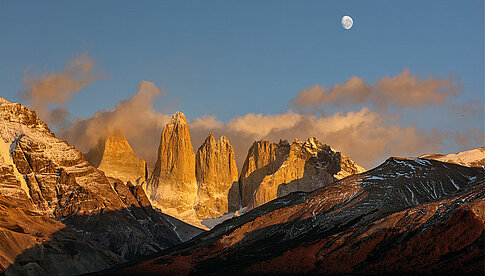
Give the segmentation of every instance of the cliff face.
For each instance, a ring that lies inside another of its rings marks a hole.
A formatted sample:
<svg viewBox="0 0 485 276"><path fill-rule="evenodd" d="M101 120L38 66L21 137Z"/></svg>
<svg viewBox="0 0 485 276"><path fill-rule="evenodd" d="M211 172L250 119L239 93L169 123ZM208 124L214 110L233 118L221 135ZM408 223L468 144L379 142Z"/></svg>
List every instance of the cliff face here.
<svg viewBox="0 0 485 276"><path fill-rule="evenodd" d="M340 169L340 155L331 151L330 147L324 145L311 136L306 142L296 140L288 147L287 143L281 141L278 145L274 145L279 153L272 155L271 153L276 151L269 151L271 156L274 161L260 169L265 174L260 183L250 183L249 187L255 187L254 191L247 200L250 209L255 208L272 200L295 191L311 191L334 182L333 174L337 173ZM243 179L242 186L245 184ZM267 159L264 156L263 160Z"/></svg>
<svg viewBox="0 0 485 276"><path fill-rule="evenodd" d="M195 175L195 156L191 142L189 131L184 114L178 112L173 115L171 120L164 128L162 132L157 161L151 179L148 184L147 190L150 195L151 202L163 210L174 209L179 213L192 210L193 211L197 196L197 183Z"/></svg>
<svg viewBox="0 0 485 276"><path fill-rule="evenodd" d="M195 164L196 177L198 186L198 191L196 209L197 217L200 219L218 217L228 212L228 202L233 202L237 205L239 195L236 189L230 189L237 186L238 173L235 160L234 149L230 144L226 137L222 136L217 142L211 132L205 141L198 150L196 155Z"/></svg>
<svg viewBox="0 0 485 276"><path fill-rule="evenodd" d="M347 156L334 151L328 146L323 144L311 136L306 142L295 140L291 145L286 141L281 141L277 144L266 141L255 142L249 151L239 179L242 207L247 206L251 209L266 203L274 199L296 191L304 191L308 192L332 183L335 179L340 179L350 175L366 171Z"/></svg>
<svg viewBox="0 0 485 276"><path fill-rule="evenodd" d="M134 184L141 184L146 180L147 174L146 163L144 160L137 158L125 137L122 133L117 132L99 141L97 146L86 154L86 159L95 167L104 172L107 176L122 180L125 183L129 181Z"/></svg>
<svg viewBox="0 0 485 276"><path fill-rule="evenodd" d="M277 171L288 155L290 151L290 146L286 140L281 140L277 145L268 141L260 141L254 142L248 152L248 154L242 168L241 174L239 180L239 185L241 197L241 206L244 207L249 206L254 194L262 182L265 176L271 175Z"/></svg>
<svg viewBox="0 0 485 276"><path fill-rule="evenodd" d="M0 99L0 210L2 218L0 222L0 273L7 268L7 274L26 274L30 271L36 271L41 274L80 274L105 268L132 258L157 252L182 241L170 222L143 201L142 189L130 189L124 185L111 183L102 172L91 166L85 159L84 155L66 142L56 138L49 130L46 124L39 120L33 111L23 106ZM194 229L194 235L201 232ZM150 220L150 226L145 225Z"/></svg>

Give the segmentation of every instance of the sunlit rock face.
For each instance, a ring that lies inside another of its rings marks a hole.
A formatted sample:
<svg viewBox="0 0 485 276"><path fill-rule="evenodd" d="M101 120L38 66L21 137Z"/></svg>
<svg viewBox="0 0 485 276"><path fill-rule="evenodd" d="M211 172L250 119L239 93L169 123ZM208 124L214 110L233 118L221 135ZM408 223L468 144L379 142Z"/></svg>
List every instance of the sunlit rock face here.
<svg viewBox="0 0 485 276"><path fill-rule="evenodd" d="M235 207L238 203L239 194L237 187L238 173L235 160L234 150L227 138L223 136L217 141L211 133L197 151L195 162L195 168L198 187L198 191L196 209L197 217L200 219L218 217L228 212L228 202L232 202Z"/></svg>
<svg viewBox="0 0 485 276"><path fill-rule="evenodd" d="M242 168L239 183L241 198L241 206L244 207L249 206L253 199L253 195L259 187L265 176L270 175L276 172L284 161L290 150L290 146L286 140L282 140L277 145L268 141L260 141L254 142L248 152L248 154Z"/></svg>
<svg viewBox="0 0 485 276"><path fill-rule="evenodd" d="M332 150L329 146L323 144L315 138L311 137L304 141L295 140L291 145L284 139L277 144L266 141L256 141L249 150L248 155L242 169L239 181L241 194L241 205L255 208L274 199L296 191L311 191L329 184L336 179L340 179L350 175L362 172L366 170L354 162L348 157Z"/></svg>
<svg viewBox="0 0 485 276"><path fill-rule="evenodd" d="M100 140L97 146L89 151L86 155L86 159L90 162L90 164L102 171L109 177L119 179L126 183L129 181L134 184L141 184L146 180L147 174L146 163L144 160L137 158L122 132L114 132L109 136Z"/></svg>
<svg viewBox="0 0 485 276"><path fill-rule="evenodd" d="M193 210L197 197L197 183L195 173L195 154L191 142L190 135L185 116L183 113L177 112L172 116L171 120L163 129L159 148L157 161L151 179L148 184L147 190L150 195L151 202L163 210L167 210L172 209L179 213Z"/></svg>

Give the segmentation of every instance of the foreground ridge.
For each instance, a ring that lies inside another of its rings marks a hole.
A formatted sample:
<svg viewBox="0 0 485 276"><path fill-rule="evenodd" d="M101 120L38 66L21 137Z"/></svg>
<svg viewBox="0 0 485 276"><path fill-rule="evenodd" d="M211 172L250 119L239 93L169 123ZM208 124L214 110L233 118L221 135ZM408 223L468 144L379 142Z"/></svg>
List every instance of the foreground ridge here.
<svg viewBox="0 0 485 276"><path fill-rule="evenodd" d="M110 273L169 275L175 273L180 275L197 274L297 274L301 273L324 274L375 273L464 273L468 272L483 273L484 265L483 235L485 215L485 190L484 171L480 168L472 168L431 160L390 158L381 165L363 174L351 176L310 193L293 193L265 204L239 217L229 220L188 242L168 250L157 256L105 272Z"/></svg>

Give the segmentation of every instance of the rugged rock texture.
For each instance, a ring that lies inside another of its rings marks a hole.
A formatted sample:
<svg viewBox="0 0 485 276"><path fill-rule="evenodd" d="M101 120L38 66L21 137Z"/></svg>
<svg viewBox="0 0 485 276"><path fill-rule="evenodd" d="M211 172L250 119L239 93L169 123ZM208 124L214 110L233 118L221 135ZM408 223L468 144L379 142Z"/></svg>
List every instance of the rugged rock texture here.
<svg viewBox="0 0 485 276"><path fill-rule="evenodd" d="M285 140L281 140L277 145L268 141L260 141L254 142L248 152L248 154L242 168L239 180L239 184L241 197L241 207L248 207L253 200L254 194L261 184L265 176L271 175L277 171L288 155L290 150L290 144Z"/></svg>
<svg viewBox="0 0 485 276"><path fill-rule="evenodd" d="M141 184L146 180L147 174L147 169L145 161L136 157L133 151L125 137L121 132L116 132L105 138L100 140L97 146L89 151L86 155L86 159L95 167L104 172L106 176L119 179L126 183L129 181L134 184Z"/></svg>
<svg viewBox="0 0 485 276"><path fill-rule="evenodd" d="M0 195L0 275L3 271L7 275L54 275L77 274L94 271L98 271L121 263L127 260L94 242L88 240L74 230L48 216L33 212L9 198Z"/></svg>
<svg viewBox="0 0 485 276"><path fill-rule="evenodd" d="M98 270L129 259L156 252L179 243L183 240L177 231L179 230L168 219L151 208L143 198L142 189L109 182L104 173L89 165L82 154L64 141L57 139L43 122L39 120L33 111L18 104L0 100L0 208L0 262L2 271L7 268L6 273L16 275L35 271L41 274L75 274ZM193 230L193 236L202 231L185 226Z"/></svg>
<svg viewBox="0 0 485 276"><path fill-rule="evenodd" d="M340 275L369 274L385 275L448 274L452 275L473 274L483 275L485 264L484 244L485 216L485 183L483 170L430 160L390 158L380 166L363 174L351 176L309 193L293 193L272 201L241 216L227 221L186 243L139 262L106 272L143 275L252 275L256 274L285 275L307 274Z"/></svg>
<svg viewBox="0 0 485 276"><path fill-rule="evenodd" d="M148 185L147 189L152 203L164 211L174 210L178 213L182 213L186 211L190 211L194 209L197 196L197 183L195 175L195 154L191 142L189 130L183 113L178 112L173 115L171 120L164 128L162 132L160 145L158 151L158 156L154 171Z"/></svg>
<svg viewBox="0 0 485 276"><path fill-rule="evenodd" d="M419 158L426 159L432 159L444 162L457 164L465 166L476 167L485 167L485 147L480 147L478 148L462 152L445 155L437 154L429 154L420 156Z"/></svg>
<svg viewBox="0 0 485 276"><path fill-rule="evenodd" d="M212 133L210 133L203 144L198 149L195 160L195 169L198 188L197 202L196 209L197 217L201 219L218 217L228 212L228 201L237 203L239 195L237 191L231 187L237 187L238 175L235 159L234 150L227 138L223 136L217 142Z"/></svg>
<svg viewBox="0 0 485 276"><path fill-rule="evenodd" d="M335 178L339 180L349 176L352 175L362 173L366 171L368 171L367 170L355 162L348 156L342 153L340 153L341 157L341 161L340 163L341 169L338 173L334 175Z"/></svg>
<svg viewBox="0 0 485 276"><path fill-rule="evenodd" d="M352 174L363 172L365 170L350 159L349 157L333 151L329 146L323 144L315 138L311 137L305 142L296 140L290 145L287 141L280 141L277 145L267 141L261 141L255 142L249 151L245 162L243 166L239 182L241 194L241 206L246 207L253 208L257 207L278 197L283 196L295 191L311 191L333 182L335 177L342 178Z"/></svg>

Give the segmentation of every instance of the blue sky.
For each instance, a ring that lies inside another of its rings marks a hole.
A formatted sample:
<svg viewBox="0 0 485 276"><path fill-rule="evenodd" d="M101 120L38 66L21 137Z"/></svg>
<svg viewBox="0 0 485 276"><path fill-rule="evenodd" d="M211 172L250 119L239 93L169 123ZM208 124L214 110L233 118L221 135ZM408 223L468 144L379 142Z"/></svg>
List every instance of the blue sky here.
<svg viewBox="0 0 485 276"><path fill-rule="evenodd" d="M117 102L133 95L140 81L147 80L167 90L167 95L156 100L155 107L168 113L181 109L191 118L214 114L223 122L248 113L280 114L291 108L289 101L302 89L318 84L328 87L357 75L370 84L385 76L395 76L407 68L424 78L428 77L447 78L451 72L459 76L464 86L463 95L453 100L459 103L476 99L483 104L484 92L484 2L475 0L455 1L145 1L0 1L0 95L14 101L21 101L18 92L28 88L21 83L25 73L32 75L60 71L69 60L85 52L95 61L98 72L106 73L107 77L96 81L75 96L69 106L70 113L78 117L89 117L96 111L114 107ZM403 109L400 113L403 124L415 124L422 128L457 129L483 128L483 118L461 121L453 117L444 119L439 108L431 107L419 111ZM354 27L347 31L341 27L340 20L344 14L354 18ZM337 110L329 108L325 111L349 111L350 109Z"/></svg>

